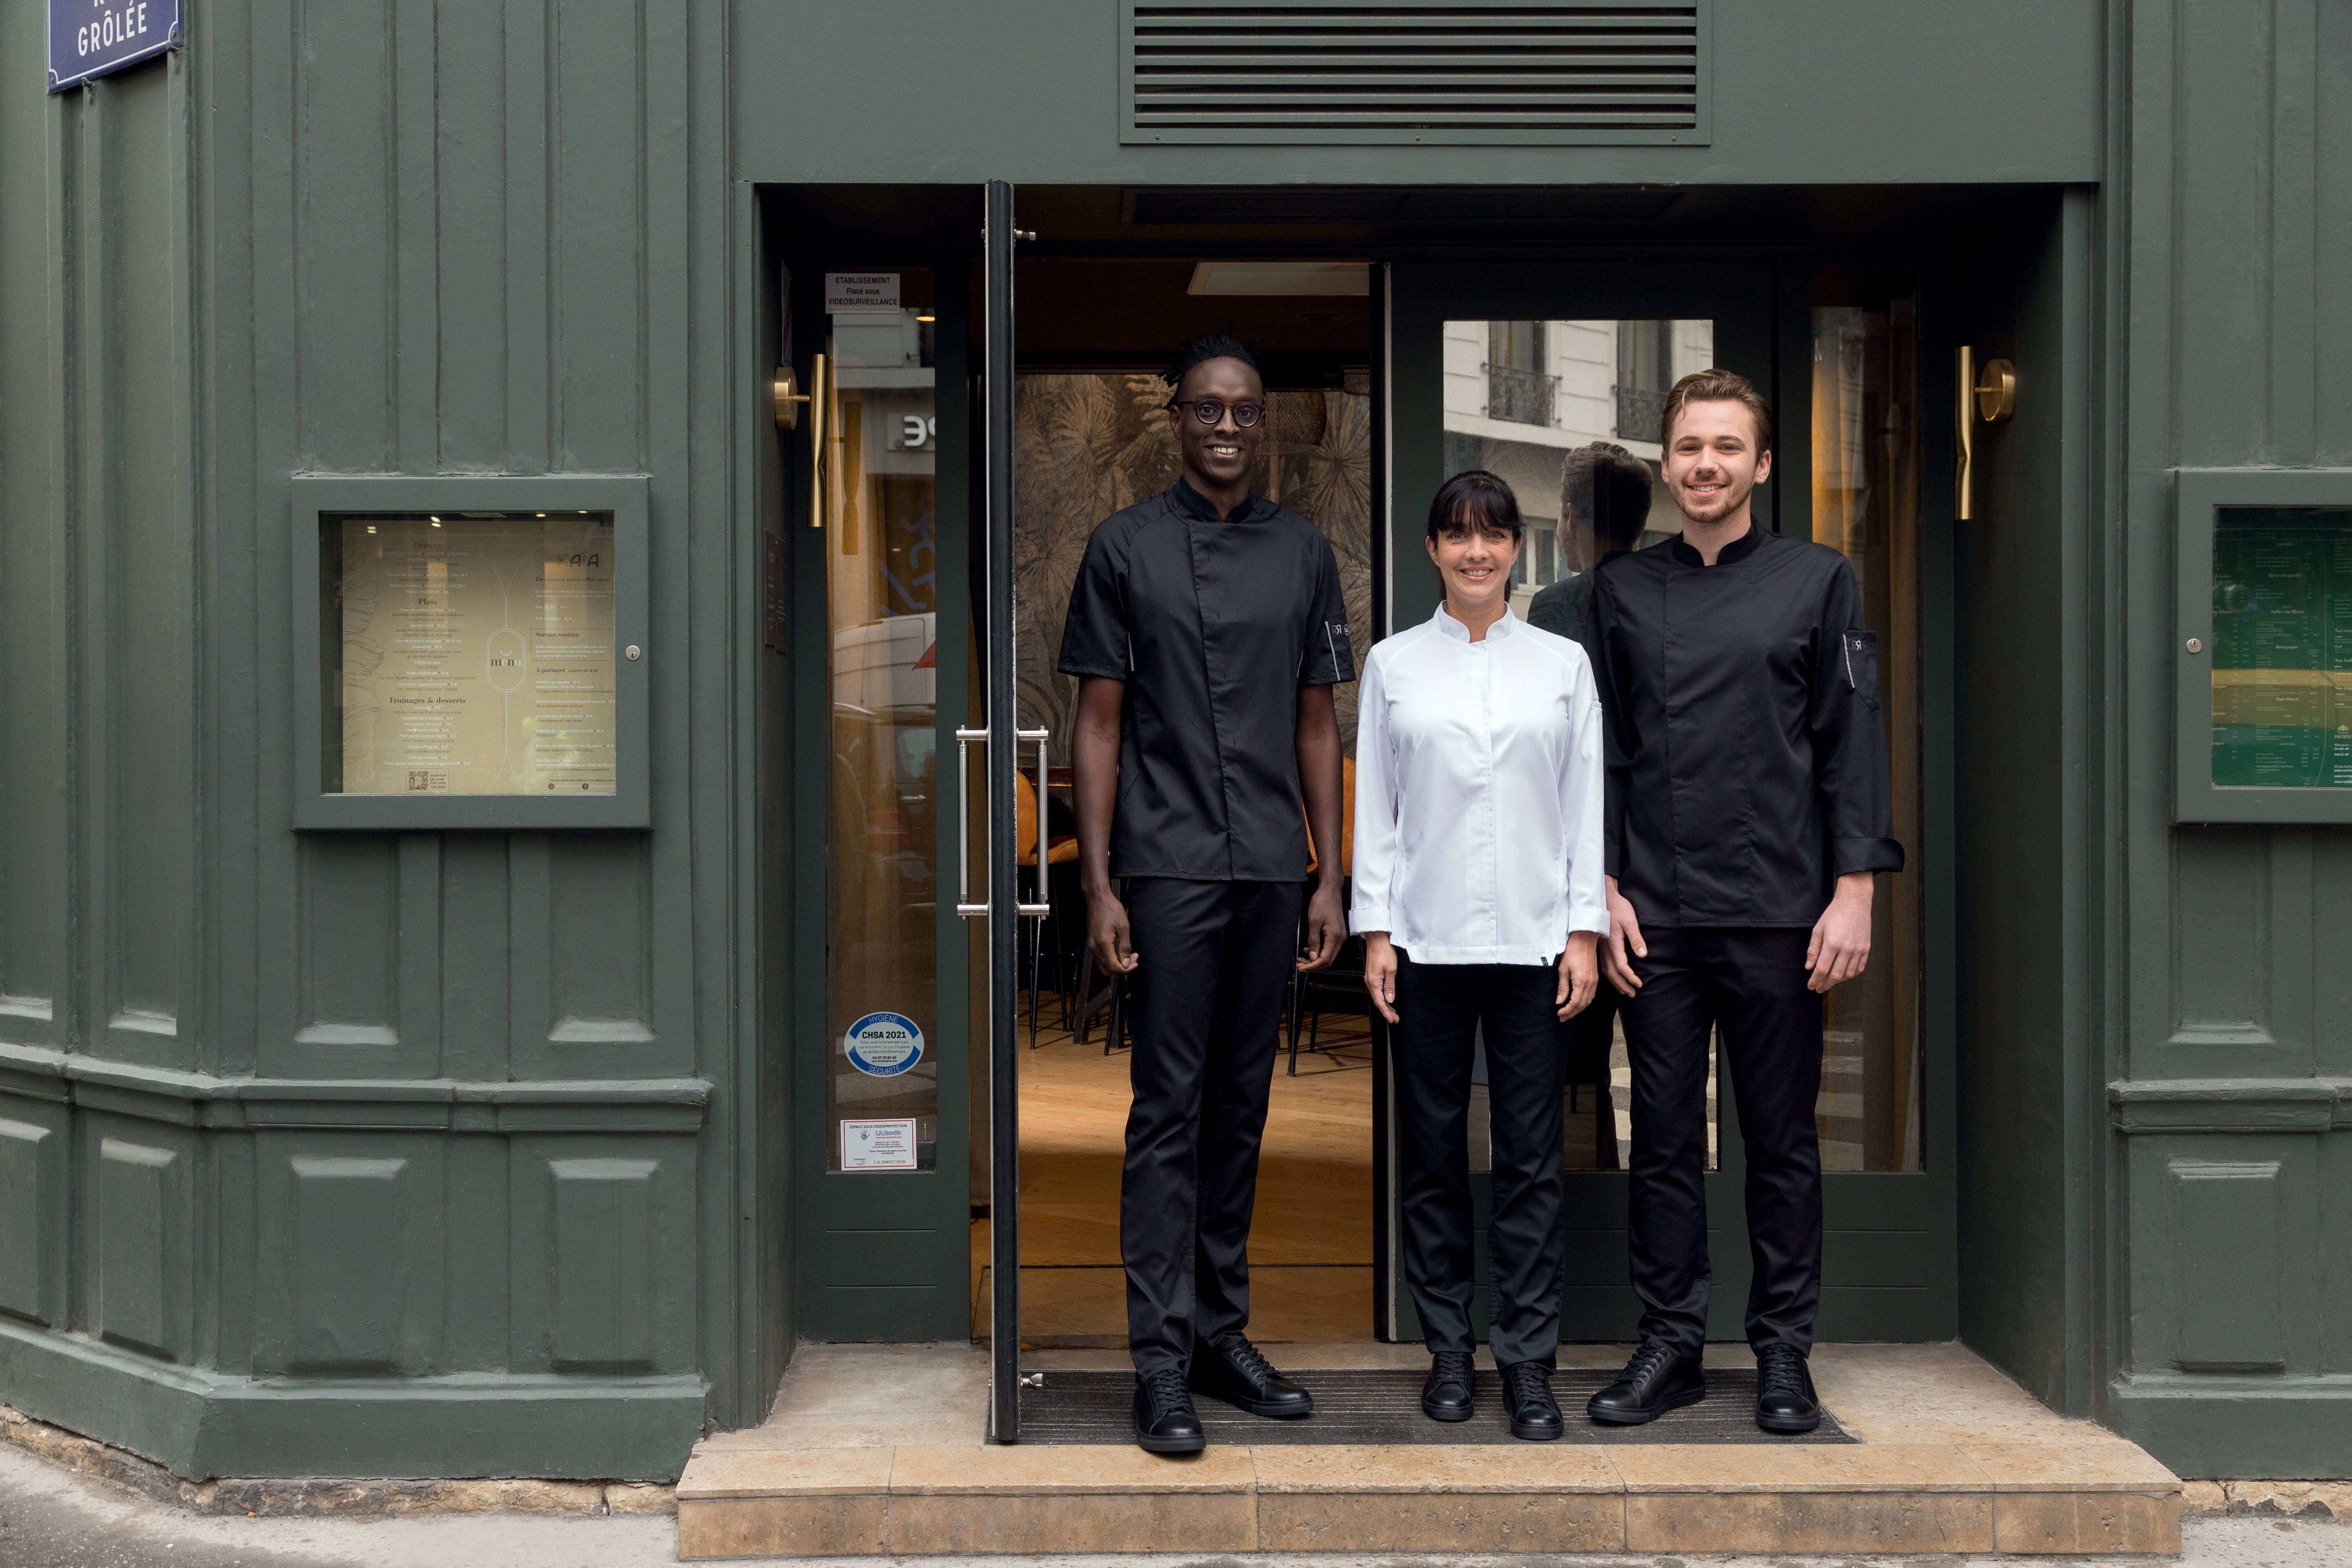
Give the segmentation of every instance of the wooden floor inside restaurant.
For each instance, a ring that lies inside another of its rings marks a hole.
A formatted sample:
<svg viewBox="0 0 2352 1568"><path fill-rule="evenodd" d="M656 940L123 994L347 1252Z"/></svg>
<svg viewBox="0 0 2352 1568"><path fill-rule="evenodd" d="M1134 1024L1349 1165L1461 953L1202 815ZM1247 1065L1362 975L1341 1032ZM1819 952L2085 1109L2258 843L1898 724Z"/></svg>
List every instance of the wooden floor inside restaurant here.
<svg viewBox="0 0 2352 1568"><path fill-rule="evenodd" d="M1369 1340L1374 1333L1371 1051L1368 1023L1361 1017L1328 1013L1318 1021L1318 1050L1300 1049L1296 1077L1288 1074L1286 1047L1276 1068L1250 1245L1252 1337L1267 1343ZM1041 1348L1118 1348L1126 1345L1124 1280L1118 1237L1119 1181L1129 1095L1128 1050L1105 1055L1100 1023L1083 1045L1058 1026L1058 1006L1045 999L1036 1050L1024 1050L1021 1066L1022 1314L1024 1344ZM974 1338L989 1336L989 1227L983 1217L971 1226Z"/></svg>

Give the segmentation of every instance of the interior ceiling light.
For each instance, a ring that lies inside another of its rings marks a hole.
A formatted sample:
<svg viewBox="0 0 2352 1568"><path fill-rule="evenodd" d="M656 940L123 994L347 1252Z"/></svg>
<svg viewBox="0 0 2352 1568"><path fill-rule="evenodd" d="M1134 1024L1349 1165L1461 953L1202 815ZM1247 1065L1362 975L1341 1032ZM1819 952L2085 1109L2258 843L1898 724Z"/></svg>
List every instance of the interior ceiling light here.
<svg viewBox="0 0 2352 1568"><path fill-rule="evenodd" d="M1296 262L1230 261L1196 263L1187 292L1193 295L1339 297L1369 295L1369 265L1362 262Z"/></svg>

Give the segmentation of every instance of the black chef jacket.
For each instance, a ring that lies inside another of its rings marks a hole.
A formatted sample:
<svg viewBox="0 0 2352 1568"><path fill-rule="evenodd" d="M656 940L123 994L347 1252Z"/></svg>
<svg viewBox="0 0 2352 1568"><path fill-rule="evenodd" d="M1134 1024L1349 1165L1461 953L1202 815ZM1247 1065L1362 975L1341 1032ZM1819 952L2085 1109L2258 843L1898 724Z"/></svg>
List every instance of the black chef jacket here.
<svg viewBox="0 0 2352 1568"><path fill-rule="evenodd" d="M1077 574L1063 634L1059 668L1064 674L1125 680L1118 790L1110 848L1110 875L1210 880L1297 880L1307 874L1308 853L1296 757L1297 689L1356 679L1335 555L1318 528L1298 515L1255 495L1221 521L1214 507L1181 478L1171 489L1112 515L1094 531Z"/></svg>
<svg viewBox="0 0 2352 1568"><path fill-rule="evenodd" d="M1904 851L1892 837L1891 783L1880 717L1875 636L1866 628L1858 588L1845 558L1830 548L1752 528L1723 549L1712 568L1680 537L1605 563L1596 573L1586 641L1604 709L1606 868L1645 926L1812 927L1826 906L1837 874L1901 870Z"/></svg>

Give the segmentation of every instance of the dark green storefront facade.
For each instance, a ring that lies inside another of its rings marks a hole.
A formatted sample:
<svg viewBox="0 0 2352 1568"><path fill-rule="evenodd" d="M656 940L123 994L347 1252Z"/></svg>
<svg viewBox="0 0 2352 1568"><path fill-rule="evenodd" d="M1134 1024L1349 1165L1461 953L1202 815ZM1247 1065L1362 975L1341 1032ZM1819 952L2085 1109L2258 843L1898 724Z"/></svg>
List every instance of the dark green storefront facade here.
<svg viewBox="0 0 2352 1568"><path fill-rule="evenodd" d="M2352 12L2322 0L1886 6L1862 0L1697 0L1695 111L1672 132L1169 132L1136 110L1130 41L1140 5L1071 0L1006 5L190 0L184 47L85 89L43 93L44 16L20 5L0 19L0 1402L199 1475L675 1477L699 1434L759 1421L800 1340L966 1335L968 1016L942 964L935 1169L885 1198L826 1165L823 774L800 745L829 694L792 626L825 602L793 508L806 484L769 401L791 274L905 261L977 277L982 183L1011 181L1017 212L1116 215L1037 238L1038 255L1347 255L1410 289L1439 267L1752 268L1770 356L1803 347L1806 275L1896 265L1920 279L1924 858L1927 1258L1916 1337L1961 1338L2054 1407L2116 1426L2189 1477L2352 1475L2352 816L2309 789L2242 812L2184 798L2180 692L2205 679L2184 643L2182 469L2261 505L2268 470L2299 470L2299 506L2352 504ZM320 582L297 571L297 521L359 479L408 508L608 508L642 520L619 745L643 771L610 813L318 820L297 656L316 657ZM1973 517L1956 517L1954 345L2016 365L2015 417L1974 427ZM940 418L941 572L967 571L973 439ZM1408 532L1428 486L1401 445L1387 517ZM1153 193L1187 192L1219 227L1150 226ZM1279 221L1288 199L1352 216L1355 230ZM1392 624L1427 611L1401 572ZM1397 192L1391 218L1346 198Z"/></svg>

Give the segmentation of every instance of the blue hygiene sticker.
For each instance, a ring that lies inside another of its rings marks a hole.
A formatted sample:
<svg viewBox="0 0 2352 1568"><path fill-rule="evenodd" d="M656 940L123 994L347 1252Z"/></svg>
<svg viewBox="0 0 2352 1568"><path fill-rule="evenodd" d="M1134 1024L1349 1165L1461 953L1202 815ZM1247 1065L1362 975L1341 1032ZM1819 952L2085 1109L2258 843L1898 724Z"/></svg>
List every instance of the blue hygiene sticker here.
<svg viewBox="0 0 2352 1568"><path fill-rule="evenodd" d="M873 1012L852 1023L845 1037L845 1051L853 1067L870 1076L887 1077L902 1074L918 1064L923 1053L923 1037L918 1026L904 1016L890 1012Z"/></svg>

